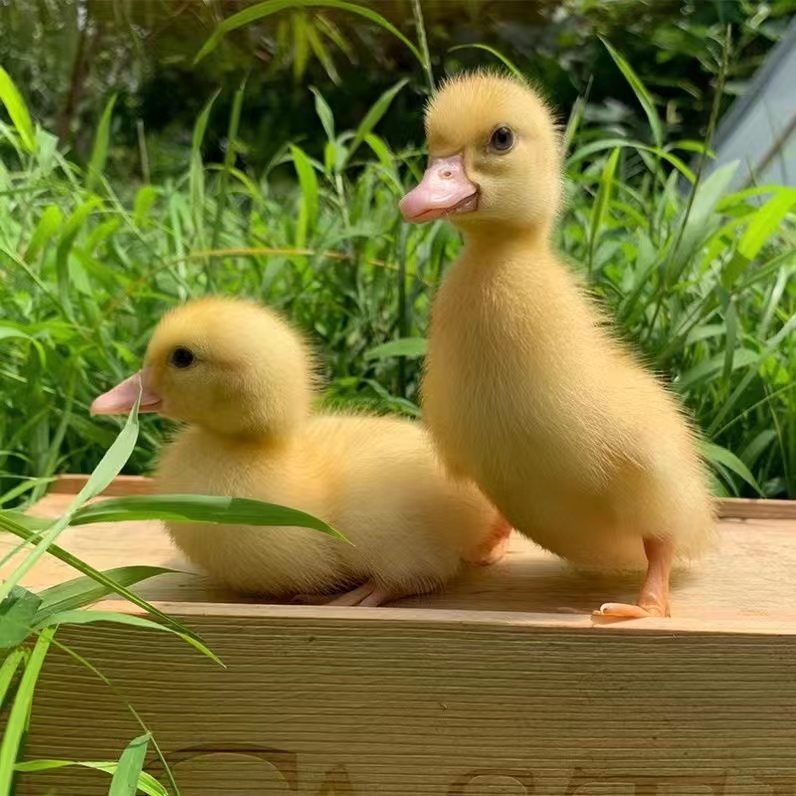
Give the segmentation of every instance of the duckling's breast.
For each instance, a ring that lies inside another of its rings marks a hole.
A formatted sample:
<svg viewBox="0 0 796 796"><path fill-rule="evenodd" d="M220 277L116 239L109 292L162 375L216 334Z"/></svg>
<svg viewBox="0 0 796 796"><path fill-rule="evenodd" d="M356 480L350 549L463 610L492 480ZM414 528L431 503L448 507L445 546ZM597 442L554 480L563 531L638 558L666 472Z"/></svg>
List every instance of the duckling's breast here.
<svg viewBox="0 0 796 796"><path fill-rule="evenodd" d="M317 531L304 528L169 522L166 527L174 543L196 565L207 572L218 582L238 591L278 597L328 591L346 585L349 580L331 539ZM157 488L162 493L200 494L249 498L292 507L328 520L329 500L321 480L306 471L312 465L288 449L277 451L262 446L234 444L208 435L196 429L182 431L163 452L156 475Z"/></svg>

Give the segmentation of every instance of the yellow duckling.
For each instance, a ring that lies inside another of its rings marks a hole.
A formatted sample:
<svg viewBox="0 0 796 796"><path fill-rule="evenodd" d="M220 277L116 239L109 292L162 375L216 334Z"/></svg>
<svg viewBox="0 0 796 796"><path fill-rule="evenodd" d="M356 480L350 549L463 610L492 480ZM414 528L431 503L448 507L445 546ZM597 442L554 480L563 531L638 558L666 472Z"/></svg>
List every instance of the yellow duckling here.
<svg viewBox="0 0 796 796"><path fill-rule="evenodd" d="M450 471L475 481L513 526L542 546L583 568L613 570L648 569L636 606L609 602L599 610L604 616L633 617L669 615L669 580L674 560L696 556L707 545L715 525L714 508L693 433L674 399L607 330L603 318L551 246L550 237L560 203L563 147L549 110L535 92L515 79L480 73L451 78L432 98L425 117L430 163L421 183L401 200L404 219L418 224L444 216L464 233L465 250L446 276L434 302L423 390L424 418Z"/></svg>
<svg viewBox="0 0 796 796"><path fill-rule="evenodd" d="M372 606L439 587L456 573L463 559L487 563L501 556L507 533L496 512L476 488L452 483L438 462L426 430L408 420L380 417L311 414L314 391L313 362L308 348L296 331L270 310L246 301L211 298L187 303L163 316L148 347L143 369L94 401L92 414L128 413L142 385L141 409L187 424L162 453L157 472L158 489L163 492L247 497L300 509L325 520L343 533L353 546L309 529L165 523L174 543L194 562L226 586L244 592L283 597L355 589L335 600L335 604Z"/></svg>

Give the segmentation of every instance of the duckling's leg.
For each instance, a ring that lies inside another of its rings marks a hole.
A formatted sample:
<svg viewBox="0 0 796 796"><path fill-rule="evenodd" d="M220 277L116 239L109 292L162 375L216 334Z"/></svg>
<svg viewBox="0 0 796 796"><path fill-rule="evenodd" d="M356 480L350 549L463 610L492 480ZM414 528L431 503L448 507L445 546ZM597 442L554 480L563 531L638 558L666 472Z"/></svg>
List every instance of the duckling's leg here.
<svg viewBox="0 0 796 796"><path fill-rule="evenodd" d="M597 616L629 619L631 618L666 617L670 616L669 599L669 585L674 553L673 542L666 540L644 539L644 547L648 562L648 571L636 605L617 603L607 603L593 613Z"/></svg>
<svg viewBox="0 0 796 796"><path fill-rule="evenodd" d="M499 515L491 533L482 542L471 555L466 558L467 563L483 566L494 564L505 555L509 542L512 526L503 516Z"/></svg>

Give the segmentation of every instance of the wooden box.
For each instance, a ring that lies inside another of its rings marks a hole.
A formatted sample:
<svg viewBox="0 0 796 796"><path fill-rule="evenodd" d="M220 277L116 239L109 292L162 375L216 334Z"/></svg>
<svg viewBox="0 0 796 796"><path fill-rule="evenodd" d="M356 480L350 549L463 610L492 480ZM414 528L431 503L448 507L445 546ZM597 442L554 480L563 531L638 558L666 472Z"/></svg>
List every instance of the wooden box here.
<svg viewBox="0 0 796 796"><path fill-rule="evenodd" d="M674 585L673 618L595 625L588 612L606 599L633 599L638 581L586 580L518 536L501 564L468 570L444 592L375 609L253 604L214 588L198 575L163 576L141 585L137 591L200 633L228 667L223 669L167 634L99 625L62 629L56 638L95 665L113 684L113 690L64 652L54 650L44 666L34 706L26 756L111 761L140 730L124 705L128 699L155 735L185 796L432 796L731 796L796 795L796 503L725 501L719 550ZM81 526L65 532L61 544L98 567L152 563L184 567L157 523ZM80 768L23 776L18 793L84 796L107 793L108 776ZM51 559L40 562L26 583L35 588L74 576L68 568ZM64 508L75 480L66 479L35 510L55 515ZM146 480L120 479L113 492L147 489ZM137 609L116 600L102 606L135 613ZM154 756L148 770L163 780Z"/></svg>

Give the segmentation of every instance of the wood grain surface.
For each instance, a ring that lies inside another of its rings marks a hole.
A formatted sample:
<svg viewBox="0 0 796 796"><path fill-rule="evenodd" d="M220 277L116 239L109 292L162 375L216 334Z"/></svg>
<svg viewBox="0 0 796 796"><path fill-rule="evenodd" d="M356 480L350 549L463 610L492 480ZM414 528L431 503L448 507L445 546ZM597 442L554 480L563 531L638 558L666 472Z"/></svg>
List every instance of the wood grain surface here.
<svg viewBox="0 0 796 796"><path fill-rule="evenodd" d="M513 539L509 555L495 567L469 569L441 593L371 609L261 604L218 590L197 574L163 576L137 590L197 631L226 664L224 670L169 635L107 625L60 629L57 639L99 668L114 684L113 690L63 650L55 650L46 661L36 699L27 752L29 758L115 759L127 741L142 731L124 707L129 699L158 739L185 796L242 795L473 796L707 796L796 796L796 520L755 516L751 519L724 519L717 551L675 582L672 619L594 625L587 612L603 600L631 598L636 581L581 577L519 536ZM70 528L58 542L98 567L151 563L184 566L157 522ZM22 777L19 794L107 794L109 778L96 772L67 769ZM30 574L27 585L36 588L73 576L67 567L47 559ZM54 516L70 498L54 492L38 505L35 513ZM135 611L116 599L102 604L103 609ZM158 762L151 756L148 770L163 780Z"/></svg>

